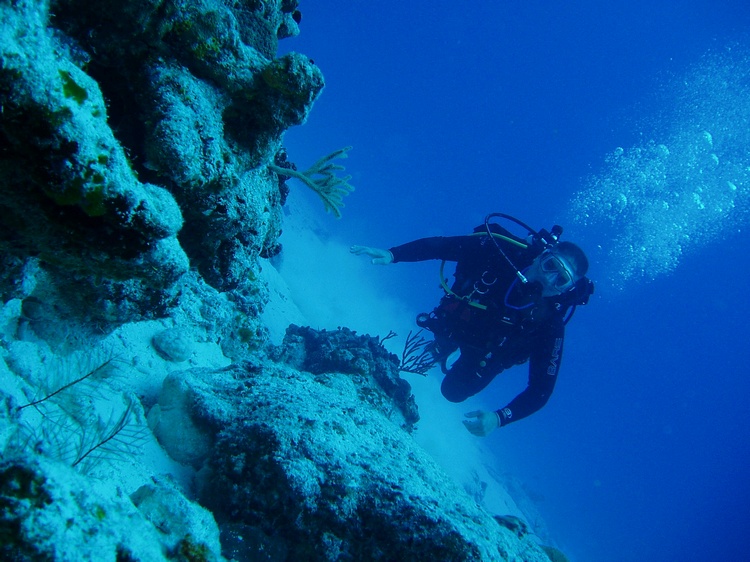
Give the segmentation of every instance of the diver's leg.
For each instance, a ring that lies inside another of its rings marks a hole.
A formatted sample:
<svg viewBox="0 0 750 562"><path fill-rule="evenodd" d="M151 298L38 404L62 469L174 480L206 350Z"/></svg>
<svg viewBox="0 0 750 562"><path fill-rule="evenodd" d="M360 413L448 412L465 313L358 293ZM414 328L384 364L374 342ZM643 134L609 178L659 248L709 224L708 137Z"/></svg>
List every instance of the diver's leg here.
<svg viewBox="0 0 750 562"><path fill-rule="evenodd" d="M484 362L485 352L481 350L462 348L460 357L448 371L441 385L441 391L444 397L451 402L461 402L485 389L499 372L499 370L489 370Z"/></svg>

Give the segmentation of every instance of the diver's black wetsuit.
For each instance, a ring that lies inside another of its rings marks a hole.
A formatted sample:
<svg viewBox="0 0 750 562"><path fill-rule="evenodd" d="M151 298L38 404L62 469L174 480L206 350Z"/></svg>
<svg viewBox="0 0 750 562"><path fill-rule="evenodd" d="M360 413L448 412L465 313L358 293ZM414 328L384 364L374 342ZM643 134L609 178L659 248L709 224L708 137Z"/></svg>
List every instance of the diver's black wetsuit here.
<svg viewBox="0 0 750 562"><path fill-rule="evenodd" d="M470 299L483 305L486 309L478 308L455 296L446 295L431 315L432 324L427 327L434 332L437 347L448 352L459 347L461 356L448 371L441 387L443 395L452 402L460 402L484 389L498 374L509 367L529 361L528 387L498 412L502 426L530 415L544 406L552 393L560 366L564 335L564 308L558 309L552 300L541 297L541 287L534 283L522 284L487 235L468 236L424 238L390 249L395 262L412 262L433 259L457 262L453 292L460 296L472 295ZM539 252L516 246L502 239L495 238L513 263L522 270L528 267Z"/></svg>

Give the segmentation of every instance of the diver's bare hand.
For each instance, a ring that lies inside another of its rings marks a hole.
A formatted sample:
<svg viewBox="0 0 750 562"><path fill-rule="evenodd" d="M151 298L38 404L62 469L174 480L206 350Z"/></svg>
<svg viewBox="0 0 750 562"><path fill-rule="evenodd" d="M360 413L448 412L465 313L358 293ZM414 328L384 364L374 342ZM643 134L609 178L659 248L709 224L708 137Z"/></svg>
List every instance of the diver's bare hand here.
<svg viewBox="0 0 750 562"><path fill-rule="evenodd" d="M394 261L394 257L390 251L376 248L355 245L350 247L350 253L357 255L366 255L372 258L371 263L378 265L386 265L391 263Z"/></svg>

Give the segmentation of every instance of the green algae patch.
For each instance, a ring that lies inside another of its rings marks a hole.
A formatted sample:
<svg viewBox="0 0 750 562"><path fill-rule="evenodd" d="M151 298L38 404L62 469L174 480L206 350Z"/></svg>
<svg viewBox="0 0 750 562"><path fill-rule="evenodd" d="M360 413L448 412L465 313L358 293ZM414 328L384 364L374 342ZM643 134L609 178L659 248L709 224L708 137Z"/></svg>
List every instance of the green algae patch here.
<svg viewBox="0 0 750 562"><path fill-rule="evenodd" d="M60 69L59 71L63 84L63 93L66 98L74 100L80 105L84 103L88 98L88 94L87 90L76 82L68 71Z"/></svg>
<svg viewBox="0 0 750 562"><path fill-rule="evenodd" d="M103 171L94 162L90 162L80 175L71 179L57 189L45 189L45 193L59 205L68 206L74 205L79 207L90 217L103 216L106 212L106 192L106 178Z"/></svg>

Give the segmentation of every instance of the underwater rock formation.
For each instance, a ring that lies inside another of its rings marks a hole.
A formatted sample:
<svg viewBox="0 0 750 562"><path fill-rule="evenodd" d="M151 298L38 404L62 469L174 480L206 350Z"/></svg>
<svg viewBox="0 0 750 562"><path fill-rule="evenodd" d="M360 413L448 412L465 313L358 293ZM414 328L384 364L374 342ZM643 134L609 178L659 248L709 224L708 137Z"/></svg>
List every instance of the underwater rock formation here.
<svg viewBox="0 0 750 562"><path fill-rule="evenodd" d="M203 280L218 290L236 290L236 308L246 314L263 305L256 288L257 258L279 252L282 195L277 178L265 166L280 149L283 131L304 121L324 83L321 73L306 56L293 53L274 59L278 39L298 33L296 2L142 0L133 2L61 0L45 1L21 0L0 6L0 105L0 177L4 186L0 190L0 247L5 255L4 293L14 285L25 260L36 259L64 293L73 286L82 297L78 311L113 322L163 314L175 302L169 290L190 264L199 269Z"/></svg>
<svg viewBox="0 0 750 562"><path fill-rule="evenodd" d="M222 531L222 542L245 545L244 551L234 550L239 559L253 559L253 553L276 551L279 560L501 560L547 561L545 554L529 539L521 538L496 522L437 466L405 429L403 415L385 393L357 374L322 370L317 375L272 362L235 364L219 371L184 371L183 421L159 436L166 449L177 448L186 425L200 430L211 444L202 457L203 466L198 474L200 502L212 511ZM379 400L363 399L362 392L382 394ZM163 392L173 396L176 385L169 383Z"/></svg>
<svg viewBox="0 0 750 562"><path fill-rule="evenodd" d="M276 360L282 361L299 370L307 371L319 375L330 372L344 373L354 375L358 385L358 393L363 400L387 413L396 405L404 418L403 427L410 432L419 418L418 410L409 384L399 376L399 358L388 352L376 337L358 335L347 328L341 328L333 332L324 330L318 331L311 328L290 325L282 345L272 354Z"/></svg>
<svg viewBox="0 0 750 562"><path fill-rule="evenodd" d="M222 560L216 525L210 514L166 485L153 485L137 491L133 502L110 489L91 486L91 482L73 470L39 457L34 459L4 459L0 465L0 557L4 560L136 560L154 562L177 559L214 561ZM199 558L187 557L188 553L201 554Z"/></svg>
<svg viewBox="0 0 750 562"><path fill-rule="evenodd" d="M268 166L271 162L289 170L280 146L285 129L303 122L323 87L323 74L306 56L292 53L276 59L277 40L298 33L297 0L15 0L0 2L0 432L0 556L10 559L221 560L223 555L239 560L547 560L531 539L506 530L443 473L411 437L419 415L409 385L398 376L398 360L375 339L343 328L329 333L292 325L282 346L267 350L260 315L268 293L259 279L259 258L277 254L286 185ZM102 352L107 359L90 369L69 368L71 357ZM101 376L101 365L118 364L116 376ZM86 477L81 459L97 460Z"/></svg>
<svg viewBox="0 0 750 562"><path fill-rule="evenodd" d="M155 185L140 182L130 165L123 146L117 141L108 121L105 101L95 81L78 67L46 24L48 16L42 2L19 2L0 7L3 41L1 45L0 98L3 107L0 169L3 185L0 196L3 219L0 229L0 244L5 252L23 259L34 256L61 276L90 281L91 277L118 282L139 279L144 288L166 288L188 269L188 259L175 238L183 223L178 205L168 191Z"/></svg>
<svg viewBox="0 0 750 562"><path fill-rule="evenodd" d="M59 555L71 559L87 559L88 544L57 540L57 527L65 528L69 513L76 520L73 536L93 534L102 552L114 552L134 560L161 560L146 553L159 550L166 559L191 559L185 552L199 553L197 560L220 556L215 533L220 532L222 556L238 560L476 560L547 561L531 536L505 528L444 473L411 436L417 413L408 384L388 378L397 374L388 365L395 362L374 337L358 336L349 330L321 331L291 326L287 341L272 353L287 364L261 356L224 367L174 369L175 363L162 359L144 337L141 345L168 369L156 405L149 396L152 376L137 385L135 367L150 363L146 355L118 366L119 376L96 377L98 389L110 406L122 384L150 404L149 425L165 452L193 474L190 485L174 486L161 476L142 474L148 481L128 491L130 501L106 480L88 479L59 460L37 456L50 448L34 441L21 444L11 437L24 431L17 425L23 396L34 395L33 381L39 381L51 359L38 343L16 341L10 346L16 361L0 361L0 442L6 462L0 469L0 536L15 537L9 547L33 557ZM118 455L100 458L93 470L116 470L138 460L128 443L121 443ZM79 405L92 397L77 374L62 393ZM102 489L105 499L96 493L82 497L86 485ZM133 433L143 445L140 421L134 419ZM311 371L296 370L287 363L299 364ZM75 434L56 438L75 442ZM187 500L196 496L203 509ZM1 330L0 342L9 334Z"/></svg>

